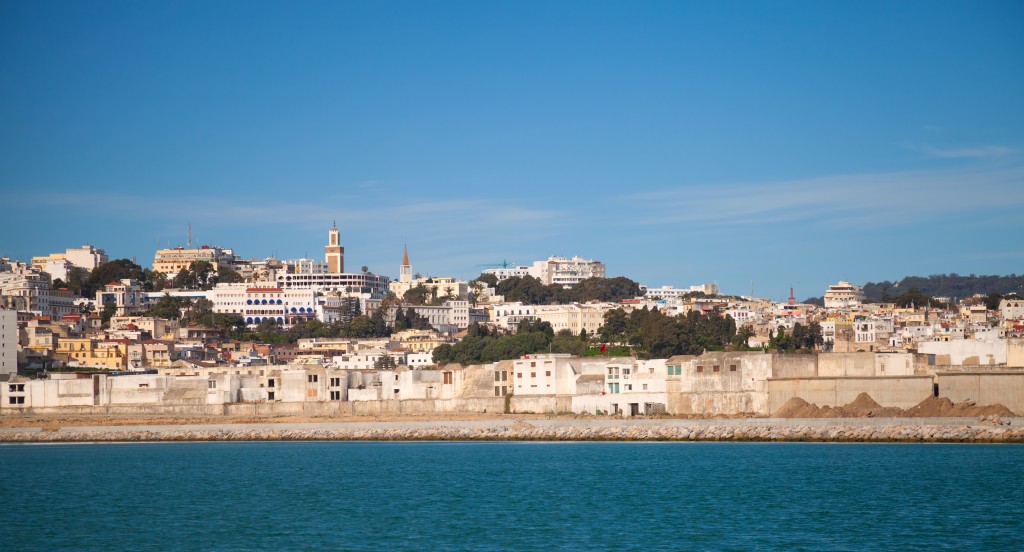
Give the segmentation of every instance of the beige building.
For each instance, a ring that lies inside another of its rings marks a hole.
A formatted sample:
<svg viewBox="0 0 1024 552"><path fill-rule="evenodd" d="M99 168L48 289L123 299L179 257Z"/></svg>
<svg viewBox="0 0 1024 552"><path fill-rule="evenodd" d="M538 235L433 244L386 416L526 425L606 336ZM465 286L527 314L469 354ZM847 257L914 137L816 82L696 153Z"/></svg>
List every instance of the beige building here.
<svg viewBox="0 0 1024 552"><path fill-rule="evenodd" d="M556 333L562 330L568 330L574 334L579 335L584 329L590 335L594 335L604 323L604 314L613 308L612 304L578 304L539 306L533 306L533 319L548 322Z"/></svg>
<svg viewBox="0 0 1024 552"><path fill-rule="evenodd" d="M221 266L232 267L236 259L232 250L213 246L204 245L196 249L188 249L181 247L156 250L152 271L164 273L170 277L176 276L181 270L188 270L193 262L200 261L210 262L215 270L219 270Z"/></svg>
<svg viewBox="0 0 1024 552"><path fill-rule="evenodd" d="M862 288L845 281L841 281L837 284L829 286L824 295L824 306L827 308L845 308L861 304L865 298Z"/></svg>
<svg viewBox="0 0 1024 552"><path fill-rule="evenodd" d="M104 250L87 244L77 248L69 248L63 253L52 253L48 255L33 257L31 263L34 269L50 274L53 279L67 280L67 271L72 267L76 267L91 271L100 265L108 262L108 257Z"/></svg>

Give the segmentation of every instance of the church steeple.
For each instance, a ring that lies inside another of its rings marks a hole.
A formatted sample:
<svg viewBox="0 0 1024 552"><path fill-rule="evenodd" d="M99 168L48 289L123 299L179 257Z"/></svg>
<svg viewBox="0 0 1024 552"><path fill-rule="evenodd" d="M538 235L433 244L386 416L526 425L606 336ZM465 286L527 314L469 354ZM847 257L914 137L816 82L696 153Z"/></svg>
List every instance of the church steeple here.
<svg viewBox="0 0 1024 552"><path fill-rule="evenodd" d="M411 265L409 261L407 243L404 248L403 261L400 267L400 275L399 282L411 282L412 278Z"/></svg>

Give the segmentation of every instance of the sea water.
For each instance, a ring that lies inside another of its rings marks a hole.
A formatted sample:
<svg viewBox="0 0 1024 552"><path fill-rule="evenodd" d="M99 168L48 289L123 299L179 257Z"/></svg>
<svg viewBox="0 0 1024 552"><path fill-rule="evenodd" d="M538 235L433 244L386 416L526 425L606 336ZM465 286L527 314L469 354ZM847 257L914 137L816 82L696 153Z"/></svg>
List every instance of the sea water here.
<svg viewBox="0 0 1024 552"><path fill-rule="evenodd" d="M239 443L0 445L0 550L19 550L900 550L909 549L1024 550L1024 447L1010 445L701 443L452 443L251 442Z"/></svg>

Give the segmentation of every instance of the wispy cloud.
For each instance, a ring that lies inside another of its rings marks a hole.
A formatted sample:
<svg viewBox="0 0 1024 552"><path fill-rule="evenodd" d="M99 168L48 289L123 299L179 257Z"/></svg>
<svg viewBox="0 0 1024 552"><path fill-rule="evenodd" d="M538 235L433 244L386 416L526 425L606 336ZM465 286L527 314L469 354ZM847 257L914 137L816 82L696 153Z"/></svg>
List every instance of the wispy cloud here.
<svg viewBox="0 0 1024 552"><path fill-rule="evenodd" d="M327 201L294 202L265 201L263 197L155 197L111 193L107 194L27 194L19 200L46 207L64 208L73 207L97 216L124 221L146 220L213 225L250 225L321 229L335 220L341 227L376 225L383 227L403 226L409 228L423 239L439 239L487 231L497 231L496 225L529 225L535 230L546 230L559 225L566 212L558 209L537 209L507 201L493 199L409 200L369 200L365 198L333 198Z"/></svg>
<svg viewBox="0 0 1024 552"><path fill-rule="evenodd" d="M1016 152L1013 148L1000 145L985 145L969 147L949 148L945 148L928 145L922 145L914 144L907 147L929 156L937 158L987 158L1004 156Z"/></svg>
<svg viewBox="0 0 1024 552"><path fill-rule="evenodd" d="M756 224L818 221L833 225L864 223L889 224L928 220L938 221L940 216L1019 206L1024 207L1024 167L996 168L981 167L970 169L960 169L841 175L807 179L708 187L690 186L677 189L628 196L622 199L636 209L639 222L647 224L699 223L704 224Z"/></svg>

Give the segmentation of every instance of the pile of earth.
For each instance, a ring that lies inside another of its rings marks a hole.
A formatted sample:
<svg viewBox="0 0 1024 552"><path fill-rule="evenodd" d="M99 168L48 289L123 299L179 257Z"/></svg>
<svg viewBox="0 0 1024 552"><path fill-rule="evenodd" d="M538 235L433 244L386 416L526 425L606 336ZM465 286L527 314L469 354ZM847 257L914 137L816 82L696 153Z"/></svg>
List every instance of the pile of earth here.
<svg viewBox="0 0 1024 552"><path fill-rule="evenodd" d="M972 401L953 403L947 398L929 397L918 404L905 410L897 407L883 407L875 401L866 393L861 393L851 402L845 405L835 407L814 405L798 397L792 398L772 415L777 418L849 418L872 417L955 417L1016 416L1013 412L1001 404L978 406Z"/></svg>

